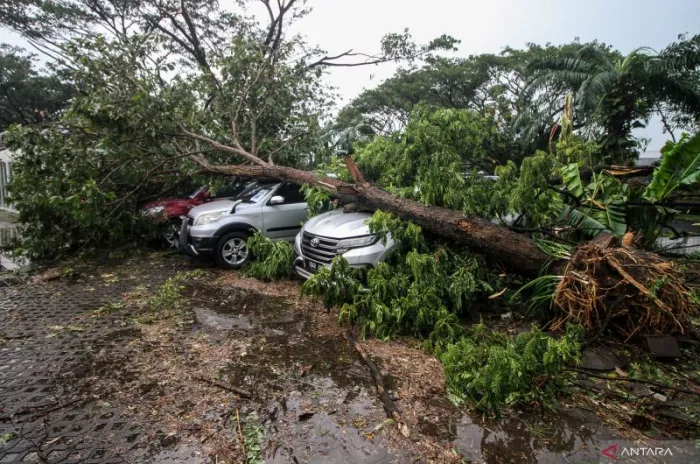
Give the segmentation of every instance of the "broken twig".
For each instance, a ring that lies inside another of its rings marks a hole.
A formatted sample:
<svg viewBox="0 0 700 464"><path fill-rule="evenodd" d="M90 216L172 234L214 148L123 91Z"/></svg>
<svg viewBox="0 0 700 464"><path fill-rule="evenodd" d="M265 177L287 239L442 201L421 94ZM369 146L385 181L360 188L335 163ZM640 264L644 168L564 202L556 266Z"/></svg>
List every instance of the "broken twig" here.
<svg viewBox="0 0 700 464"><path fill-rule="evenodd" d="M382 375L377 366L356 340L351 330L348 330L347 336L350 344L358 353L368 367L374 380L378 394L383 404L387 416L395 421L402 435L409 436L409 431L407 426L403 420L391 397L386 389Z"/></svg>
<svg viewBox="0 0 700 464"><path fill-rule="evenodd" d="M595 378L611 381L619 381L646 384L661 389L671 390L673 391L700 396L700 391L698 391L682 388L665 385L661 383L649 380L626 377L608 377L592 373L586 370L578 369L569 369L570 371L580 373Z"/></svg>
<svg viewBox="0 0 700 464"><path fill-rule="evenodd" d="M200 381L219 388L229 392L231 392L248 399L252 397L251 393L247 392L247 391L231 385L228 385L218 381L209 379L202 377L193 377L194 380Z"/></svg>
<svg viewBox="0 0 700 464"><path fill-rule="evenodd" d="M243 436L241 424L239 412L238 408L236 408L236 415L238 427L239 436L241 443L241 444L243 451L244 462L247 462L247 455L245 445L244 436Z"/></svg>

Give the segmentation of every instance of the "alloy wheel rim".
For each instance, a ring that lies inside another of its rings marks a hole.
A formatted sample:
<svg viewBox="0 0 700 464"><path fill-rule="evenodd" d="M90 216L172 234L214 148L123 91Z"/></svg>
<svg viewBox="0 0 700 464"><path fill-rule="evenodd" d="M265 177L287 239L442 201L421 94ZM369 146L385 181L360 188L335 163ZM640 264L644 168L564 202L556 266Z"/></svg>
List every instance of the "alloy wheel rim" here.
<svg viewBox="0 0 700 464"><path fill-rule="evenodd" d="M222 257L228 264L237 265L242 263L248 258L248 250L246 241L239 238L234 238L227 241L222 248Z"/></svg>
<svg viewBox="0 0 700 464"><path fill-rule="evenodd" d="M163 233L163 236L167 243L173 248L176 244L176 240L178 229L176 225L172 224L170 224Z"/></svg>

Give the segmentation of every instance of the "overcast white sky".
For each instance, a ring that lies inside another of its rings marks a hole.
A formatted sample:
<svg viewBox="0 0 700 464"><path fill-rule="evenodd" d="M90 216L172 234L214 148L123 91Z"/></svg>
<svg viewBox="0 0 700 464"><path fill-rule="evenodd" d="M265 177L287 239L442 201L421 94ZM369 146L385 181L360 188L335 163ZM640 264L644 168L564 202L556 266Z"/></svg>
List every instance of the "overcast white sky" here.
<svg viewBox="0 0 700 464"><path fill-rule="evenodd" d="M297 30L307 36L310 43L319 45L331 53L338 53L351 48L360 51L377 52L381 37L388 32L399 32L408 27L417 41L424 43L442 34L448 34L460 39L459 56L482 53L498 53L504 46L521 47L528 42L557 44L571 41L578 36L583 42L595 39L605 42L626 53L640 46L648 46L658 50L675 41L679 33L700 34L700 0L589 0L585 1L519 0L310 0L309 4L315 11L296 25ZM365 88L373 87L392 74L396 67L393 63L379 66L335 69L328 78L337 88L345 104ZM658 150L665 141L658 122L653 122L640 135L653 138L648 150ZM14 35L0 29L0 41L22 44Z"/></svg>
<svg viewBox="0 0 700 464"><path fill-rule="evenodd" d="M345 1L335 0L311 1L314 12L299 24L300 31L306 35L311 43L317 43L330 52L340 52L350 48L358 50L377 50L380 39L387 32L398 32L408 26L417 42L426 42L442 34L449 34L460 40L459 56L483 53L497 53L505 46L522 47L528 42L557 44L571 41L577 36L583 41L598 39L626 53L641 46L648 46L658 50L676 40L679 33L700 34L700 0L589 0L585 1L537 0L359 0ZM339 69L332 71L331 82L338 87L345 102L361 92L363 88L373 87L393 73L395 66L388 64L369 68ZM648 150L658 150L666 141L657 120L638 135L653 138Z"/></svg>

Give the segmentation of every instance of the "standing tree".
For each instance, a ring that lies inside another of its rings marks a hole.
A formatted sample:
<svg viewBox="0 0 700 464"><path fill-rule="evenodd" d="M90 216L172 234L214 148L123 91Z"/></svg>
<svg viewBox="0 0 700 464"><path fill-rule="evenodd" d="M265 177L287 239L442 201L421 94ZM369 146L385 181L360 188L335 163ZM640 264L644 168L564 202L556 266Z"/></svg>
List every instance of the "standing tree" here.
<svg viewBox="0 0 700 464"><path fill-rule="evenodd" d="M0 44L0 131L4 131L12 124L32 124L54 119L59 111L65 107L73 92L71 85L67 83L56 74L48 75L42 75L33 67L33 56L24 54L22 49L4 44Z"/></svg>
<svg viewBox="0 0 700 464"><path fill-rule="evenodd" d="M562 46L529 44L523 50L507 47L499 54L484 54L461 58L428 57L422 67L401 69L391 78L374 88L366 90L341 111L336 122L336 127L348 140L362 140L373 135L388 135L404 129L414 105L421 104L441 108L471 109L491 119L502 140L507 139L511 144L496 143L490 157L503 164L504 159L516 161L538 149L547 149L552 129L565 108L565 97L571 90L567 83L549 80L535 89L527 85L536 73L529 65L550 56L574 58L583 47L598 47L613 61L620 55L608 47L595 41L584 45L575 40ZM577 127L583 126L584 119L577 119Z"/></svg>
<svg viewBox="0 0 700 464"><path fill-rule="evenodd" d="M552 83L567 86L577 93L575 100L578 104L579 118L586 118L602 129L600 140L602 150L607 156L605 160L608 164L630 164L638 155L638 142L631 135L632 128L643 127L654 112L658 111L659 105L670 104L694 118L700 117L700 93L698 88L696 70L700 62L700 50L696 47L700 40L699 35L682 44L674 44L657 54L646 48L640 48L619 59L612 59L606 49L596 46L584 46L573 57L553 56L539 60L530 65L536 76L530 85L534 91Z"/></svg>

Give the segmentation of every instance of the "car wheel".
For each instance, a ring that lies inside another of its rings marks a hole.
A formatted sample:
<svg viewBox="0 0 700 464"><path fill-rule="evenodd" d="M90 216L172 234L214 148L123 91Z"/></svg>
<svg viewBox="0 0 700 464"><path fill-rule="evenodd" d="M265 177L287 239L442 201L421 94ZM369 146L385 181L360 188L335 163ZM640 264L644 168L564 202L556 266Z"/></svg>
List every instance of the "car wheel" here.
<svg viewBox="0 0 700 464"><path fill-rule="evenodd" d="M174 220L170 220L164 227L162 234L162 236L168 249L179 249L179 239L180 223Z"/></svg>
<svg viewBox="0 0 700 464"><path fill-rule="evenodd" d="M243 265L247 263L251 256L251 253L247 244L248 234L241 232L231 232L222 236L218 242L215 251L215 260L218 266L231 269L240 269Z"/></svg>

